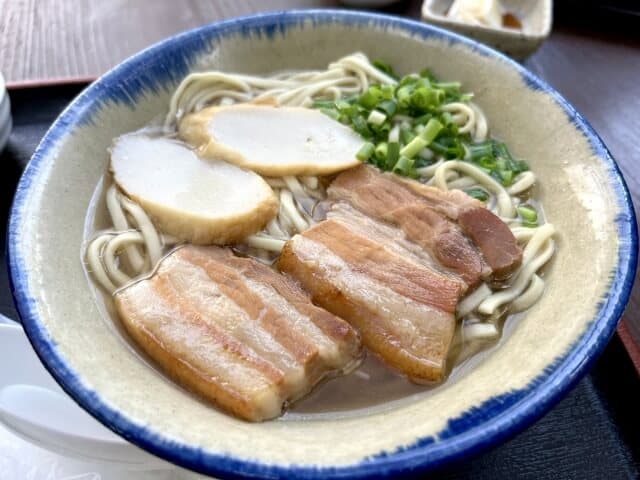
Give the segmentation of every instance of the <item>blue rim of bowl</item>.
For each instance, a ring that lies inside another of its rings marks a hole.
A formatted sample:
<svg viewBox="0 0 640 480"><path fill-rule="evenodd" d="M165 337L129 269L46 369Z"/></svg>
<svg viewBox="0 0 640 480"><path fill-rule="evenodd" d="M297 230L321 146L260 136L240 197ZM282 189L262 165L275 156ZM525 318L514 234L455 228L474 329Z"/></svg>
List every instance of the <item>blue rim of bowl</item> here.
<svg viewBox="0 0 640 480"><path fill-rule="evenodd" d="M637 263L638 235L633 205L621 172L604 144L586 120L561 96L546 83L513 60L494 50L470 39L442 29L414 21L384 15L352 11L324 10L295 10L241 17L201 27L164 40L133 56L103 76L77 97L52 125L35 152L19 183L12 208L8 231L8 261L14 299L24 327L33 346L43 363L67 393L98 420L131 442L152 453L181 466L203 473L230 478L262 477L313 478L377 478L424 472L481 452L515 435L544 414L581 379L604 348L613 334L630 295ZM22 250L20 239L21 225L24 211L29 201L31 185L38 180L39 169L55 147L56 143L102 95L104 81L116 79L149 57L161 55L164 48L178 45L196 37L209 38L217 35L263 29L282 30L308 20L316 24L334 23L364 27L371 25L393 28L422 38L435 37L466 46L482 55L496 58L509 65L519 73L530 88L539 90L552 97L589 141L593 151L608 168L610 184L622 210L616 221L620 241L617 269L606 298L601 301L598 313L585 332L567 354L552 364L505 409L488 418L482 418L471 427L460 432L451 430L448 435L435 441L430 437L418 440L413 445L391 453L381 453L355 464L335 467L267 464L210 452L170 440L127 418L104 402L95 392L88 390L57 350L55 343L38 317L36 306L37 293L31 290L25 260L30 253Z"/></svg>

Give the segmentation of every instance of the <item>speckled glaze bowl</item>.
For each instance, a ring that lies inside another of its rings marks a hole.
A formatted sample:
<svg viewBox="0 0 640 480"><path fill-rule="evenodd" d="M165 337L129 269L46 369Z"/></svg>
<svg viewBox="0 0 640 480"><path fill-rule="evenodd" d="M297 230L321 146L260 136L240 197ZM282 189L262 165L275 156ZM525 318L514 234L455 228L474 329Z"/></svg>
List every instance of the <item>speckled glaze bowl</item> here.
<svg viewBox="0 0 640 480"><path fill-rule="evenodd" d="M628 299L636 266L637 236L632 205L621 174L600 139L583 118L553 89L505 56L462 37L415 22L365 13L328 11L299 11L242 18L207 26L173 37L127 60L86 89L62 114L41 142L18 187L9 228L9 259L17 306L33 347L56 379L78 403L115 432L148 451L187 468L222 477L316 478L381 477L424 471L480 451L507 439L540 417L585 373L611 336ZM506 141L516 156L527 159L538 176L548 219L558 228L558 250L547 272L547 292L540 302L517 321L508 323L500 345L469 363L464 370L442 386L372 407L314 416L292 416L261 424L249 424L230 417L194 398L139 359L101 314L80 262L87 209L97 183L108 162L107 147L115 136L139 128L166 110L171 91L188 72L208 68L254 73L290 68L323 68L331 61L356 49L391 63L403 74L429 65L441 79L461 80L487 114L494 135Z"/></svg>

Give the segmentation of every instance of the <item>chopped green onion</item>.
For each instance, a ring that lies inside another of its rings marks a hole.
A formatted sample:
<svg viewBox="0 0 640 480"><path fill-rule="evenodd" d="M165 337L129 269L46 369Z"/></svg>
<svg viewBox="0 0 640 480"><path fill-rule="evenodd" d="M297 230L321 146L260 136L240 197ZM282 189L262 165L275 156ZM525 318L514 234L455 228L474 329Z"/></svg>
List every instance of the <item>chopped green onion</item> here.
<svg viewBox="0 0 640 480"><path fill-rule="evenodd" d="M395 87L392 85L388 85L384 84L386 85L380 85L381 95L382 93L382 98L385 100L392 100L394 97Z"/></svg>
<svg viewBox="0 0 640 480"><path fill-rule="evenodd" d="M465 159L466 153L464 146L458 137L441 137L434 141L429 146L429 148L438 154L444 156L446 160L457 159Z"/></svg>
<svg viewBox="0 0 640 480"><path fill-rule="evenodd" d="M475 187L465 191L468 195L474 198L483 202L486 202L490 197L488 193L483 189L479 187Z"/></svg>
<svg viewBox="0 0 640 480"><path fill-rule="evenodd" d="M529 170L529 166L528 165L525 161L521 160L514 160L511 162L514 173L514 174L518 174Z"/></svg>
<svg viewBox="0 0 640 480"><path fill-rule="evenodd" d="M413 168L413 160L401 155L393 168L392 172L405 176L410 176L412 172Z"/></svg>
<svg viewBox="0 0 640 480"><path fill-rule="evenodd" d="M361 161L364 162L370 159L373 154L375 150L375 148L374 144L370 142L366 142L360 149L356 154L356 158Z"/></svg>
<svg viewBox="0 0 640 480"><path fill-rule="evenodd" d="M377 108L385 112L388 117L391 117L396 113L397 109L397 105L395 101L393 100L387 99L389 100L384 100L377 105Z"/></svg>
<svg viewBox="0 0 640 480"><path fill-rule="evenodd" d="M335 102L332 100L317 100L313 102L312 107L313 108L320 108L318 109L325 108L336 108Z"/></svg>
<svg viewBox="0 0 640 480"><path fill-rule="evenodd" d="M368 88L362 95L359 100L359 104L368 109L374 108L382 99L382 92L379 86L374 85Z"/></svg>
<svg viewBox="0 0 640 480"><path fill-rule="evenodd" d="M492 157L486 156L479 159L478 159L476 163L481 167L490 171L496 168L497 165L495 159Z"/></svg>
<svg viewBox="0 0 640 480"><path fill-rule="evenodd" d="M366 120L361 115L357 115L351 118L352 124L355 131L365 138L371 138L371 132L369 128Z"/></svg>
<svg viewBox="0 0 640 480"><path fill-rule="evenodd" d="M536 222L538 218L537 212L535 208L528 204L522 204L517 207L518 214L525 220L531 222Z"/></svg>
<svg viewBox="0 0 640 480"><path fill-rule="evenodd" d="M431 80L428 78L420 77L422 78L418 78L415 82L415 88L425 88L429 89L433 88Z"/></svg>
<svg viewBox="0 0 640 480"><path fill-rule="evenodd" d="M435 82L433 85L434 87L443 91L445 101L454 101L469 102L470 98L465 99L463 94L461 94L461 82Z"/></svg>
<svg viewBox="0 0 640 480"><path fill-rule="evenodd" d="M374 157L375 155L376 163L378 164L382 163L386 163L386 162L388 155L388 144L385 142L380 142L375 148Z"/></svg>
<svg viewBox="0 0 640 480"><path fill-rule="evenodd" d="M369 124L370 128L373 133L374 137L376 141L382 139L387 139L391 126L389 122L384 122L379 125Z"/></svg>
<svg viewBox="0 0 640 480"><path fill-rule="evenodd" d="M438 89L423 87L415 89L411 96L411 105L416 109L423 111L431 109L435 109L441 104L444 99L444 91Z"/></svg>
<svg viewBox="0 0 640 480"><path fill-rule="evenodd" d="M397 123L390 131L388 137L388 141L391 142L399 142L400 138L400 127Z"/></svg>
<svg viewBox="0 0 640 480"><path fill-rule="evenodd" d="M498 170L498 174L503 185L508 186L512 184L513 182L514 174L512 170Z"/></svg>
<svg viewBox="0 0 640 480"><path fill-rule="evenodd" d="M342 111L347 110L352 108L352 107L351 103L345 100L339 100L335 102L335 107L338 109Z"/></svg>
<svg viewBox="0 0 640 480"><path fill-rule="evenodd" d="M408 144L412 141L415 136L412 131L408 128L404 127L400 127L400 139L403 144Z"/></svg>
<svg viewBox="0 0 640 480"><path fill-rule="evenodd" d="M438 82L434 83L434 87L438 88L448 92L459 92L459 91L461 87L462 86L460 82L454 81L456 82Z"/></svg>
<svg viewBox="0 0 640 480"><path fill-rule="evenodd" d="M372 110L369 115L367 121L369 123L378 126L383 124L387 118L385 114L381 112L376 110Z"/></svg>
<svg viewBox="0 0 640 480"><path fill-rule="evenodd" d="M477 161L484 157L493 157L493 147L491 141L481 143L468 145L468 149L470 154L470 159L473 161Z"/></svg>
<svg viewBox="0 0 640 480"><path fill-rule="evenodd" d="M413 124L416 125L423 125L427 123L432 117L433 119L433 114L429 113L419 116L414 119L413 120Z"/></svg>
<svg viewBox="0 0 640 480"><path fill-rule="evenodd" d="M412 86L404 86L399 88L396 92L396 97L398 101L398 106L402 109L406 109L410 106L411 102Z"/></svg>
<svg viewBox="0 0 640 480"><path fill-rule="evenodd" d="M335 120L339 120L340 116L339 112L335 109L333 108L320 108L321 112Z"/></svg>
<svg viewBox="0 0 640 480"><path fill-rule="evenodd" d="M467 190L465 190L465 193L471 197L481 201L481 202L485 202L489 199L489 195L485 189L483 188L478 187L474 187Z"/></svg>
<svg viewBox="0 0 640 480"><path fill-rule="evenodd" d="M420 77L426 78L435 81L435 77L427 67L420 72Z"/></svg>
<svg viewBox="0 0 640 480"><path fill-rule="evenodd" d="M400 155L406 157L410 159L417 155L420 151L428 145L427 141L420 136L416 136L410 143L403 147L400 151Z"/></svg>
<svg viewBox="0 0 640 480"><path fill-rule="evenodd" d="M416 74L409 74L400 79L399 84L398 82L398 87L401 87L407 85L415 85L415 83L421 78Z"/></svg>
<svg viewBox="0 0 640 480"><path fill-rule="evenodd" d="M434 164L436 160L426 158L419 155L415 157L414 158L414 166L416 169L426 167Z"/></svg>
<svg viewBox="0 0 640 480"><path fill-rule="evenodd" d="M529 227L533 227L538 226L538 214L535 208L527 204L523 204L516 207L518 213L523 221L523 225Z"/></svg>
<svg viewBox="0 0 640 480"><path fill-rule="evenodd" d="M447 145L443 144L443 142L439 141L435 140L437 141L433 141L430 145L430 149L436 153L440 155L444 155L447 153L448 149Z"/></svg>
<svg viewBox="0 0 640 480"><path fill-rule="evenodd" d="M427 69L418 74L411 74L398 79L397 84L371 84L363 93L335 100L326 99L314 101L312 106L328 116L352 128L367 142L358 153L358 158L386 170L409 176L417 176L416 168L431 165L438 159L468 161L481 168L503 186L511 185L519 174L529 169L526 162L514 158L505 144L493 139L474 144L469 133L461 134L453 113L441 110L443 105L453 102L468 102L473 94L462 93L461 82L441 82ZM374 67L388 75L397 78L388 64L379 61L373 63ZM488 193L481 189L471 189L471 195L483 199ZM524 218L523 222L534 223Z"/></svg>
<svg viewBox="0 0 640 480"><path fill-rule="evenodd" d="M464 159L466 156L466 151L463 144L460 140L456 138L451 143L447 150L446 157L448 159Z"/></svg>
<svg viewBox="0 0 640 480"><path fill-rule="evenodd" d="M431 118L428 122L425 127L424 131L421 132L420 137L425 140L428 145L434 140L443 128L443 126L437 119Z"/></svg>
<svg viewBox="0 0 640 480"><path fill-rule="evenodd" d="M389 142L387 145L387 156L384 167L385 170L391 170L396 164L399 158L400 154L399 155L400 149L400 144L397 142Z"/></svg>
<svg viewBox="0 0 640 480"><path fill-rule="evenodd" d="M420 158L428 160L432 160L434 156L434 155L433 151L428 148L424 147L418 154Z"/></svg>
<svg viewBox="0 0 640 480"><path fill-rule="evenodd" d="M452 114L449 112L443 112L441 116L441 119L448 129L454 131L457 135L457 124L454 120Z"/></svg>
<svg viewBox="0 0 640 480"><path fill-rule="evenodd" d="M512 157L505 144L500 142L493 141L493 145L494 151L496 156L499 157L506 159L512 159Z"/></svg>
<svg viewBox="0 0 640 480"><path fill-rule="evenodd" d="M389 64L386 63L379 60L373 60L372 62L373 66L382 72L392 77L393 78L397 78L397 77L392 68Z"/></svg>

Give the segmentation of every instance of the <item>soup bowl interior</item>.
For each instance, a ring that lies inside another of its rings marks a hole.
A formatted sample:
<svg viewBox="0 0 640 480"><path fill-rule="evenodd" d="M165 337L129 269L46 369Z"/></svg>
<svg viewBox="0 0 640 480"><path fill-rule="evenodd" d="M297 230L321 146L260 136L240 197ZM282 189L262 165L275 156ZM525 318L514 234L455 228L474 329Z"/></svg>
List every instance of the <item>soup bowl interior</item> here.
<svg viewBox="0 0 640 480"><path fill-rule="evenodd" d="M266 15L228 21L182 34L134 56L95 82L76 99L47 133L20 182L9 227L9 259L16 300L24 326L38 355L64 389L95 417L128 440L168 460L199 471L218 475L361 476L427 469L500 442L536 419L573 385L609 339L628 298L636 262L637 238L631 202L617 167L592 129L555 91L506 57L461 37L414 22L361 13L303 11ZM82 252L94 226L100 224L100 214L88 217L98 184L108 165L108 148L115 136L140 128L166 112L171 92L188 72L212 69L258 74L287 69L322 69L332 61L355 50L391 63L402 75L428 66L441 79L461 81L488 117L492 134L507 143L516 157L526 159L540 181L537 187L547 218L557 229L557 252L545 272L547 287L543 298L525 314L507 323L499 345L467 362L443 385L360 406L291 414L275 421L253 424L237 420L204 403L162 375L133 348L93 289L83 268Z"/></svg>

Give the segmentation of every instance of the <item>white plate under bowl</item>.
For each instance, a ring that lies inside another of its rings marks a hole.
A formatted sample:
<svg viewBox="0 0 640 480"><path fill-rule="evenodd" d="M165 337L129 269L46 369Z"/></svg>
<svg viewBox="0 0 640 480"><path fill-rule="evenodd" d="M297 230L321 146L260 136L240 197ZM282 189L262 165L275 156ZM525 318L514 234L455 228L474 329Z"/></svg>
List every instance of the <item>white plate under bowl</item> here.
<svg viewBox="0 0 640 480"><path fill-rule="evenodd" d="M86 460L112 463L137 469L160 469L167 468L167 464L130 444L107 429L75 404L63 391L39 361L20 325L2 321L0 325L0 352L2 352L2 362L0 366L0 421L13 432L31 442L44 448L64 455Z"/></svg>
<svg viewBox="0 0 640 480"><path fill-rule="evenodd" d="M206 26L168 39L131 58L92 84L65 110L46 135L20 181L12 211L8 237L10 271L19 313L35 350L54 377L77 402L107 426L130 441L170 461L195 470L224 477L314 478L379 477L420 472L481 451L510 437L541 416L575 384L606 345L628 300L636 267L637 235L632 204L617 166L592 128L557 92L512 60L469 39L423 24L387 16L343 11L296 11L241 18ZM516 157L526 159L537 176L548 220L556 226L558 251L546 272L547 290L542 300L516 322L509 322L500 345L473 362L444 385L387 402L325 414L294 415L257 425L234 419L190 395L141 359L111 321L103 316L81 265L87 207L108 162L107 148L114 137L141 127L166 111L171 92L188 72L207 69L259 73L285 69L324 68L333 60L357 50L392 64L402 74L430 67L441 79L461 81L487 115L494 135L507 143Z"/></svg>

